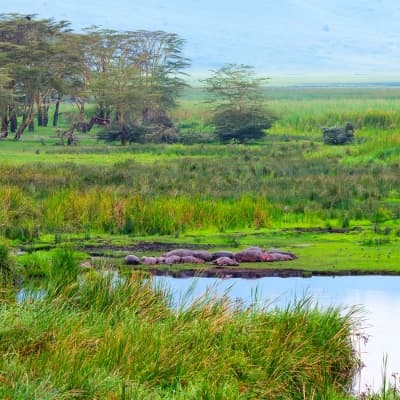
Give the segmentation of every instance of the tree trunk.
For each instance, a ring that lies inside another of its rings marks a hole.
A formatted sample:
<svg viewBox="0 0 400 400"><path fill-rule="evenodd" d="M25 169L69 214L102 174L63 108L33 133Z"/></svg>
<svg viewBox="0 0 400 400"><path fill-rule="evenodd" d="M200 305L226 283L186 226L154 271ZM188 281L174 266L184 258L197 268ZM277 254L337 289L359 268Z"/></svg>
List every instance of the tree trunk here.
<svg viewBox="0 0 400 400"><path fill-rule="evenodd" d="M49 105L47 102L43 107L43 126L46 127L48 126L49 116Z"/></svg>
<svg viewBox="0 0 400 400"><path fill-rule="evenodd" d="M18 126L18 122L16 113L15 109L12 109L10 115L10 129L12 133L15 133L17 130Z"/></svg>
<svg viewBox="0 0 400 400"><path fill-rule="evenodd" d="M18 128L15 135L15 140L20 140L21 137L26 128L31 125L32 122L34 118L33 108L33 104L32 103L29 107L28 112L25 114L24 114L22 122Z"/></svg>
<svg viewBox="0 0 400 400"><path fill-rule="evenodd" d="M20 125L18 128L17 133L16 131L15 138L16 140L20 140L21 137L26 128L29 126L30 122L26 120L24 120Z"/></svg>
<svg viewBox="0 0 400 400"><path fill-rule="evenodd" d="M57 127L58 125L59 113L60 103L61 101L60 96L59 96L56 101L55 109L53 117L53 127Z"/></svg>
<svg viewBox="0 0 400 400"><path fill-rule="evenodd" d="M42 105L41 97L39 94L36 99L37 120L38 126L42 126L43 124ZM31 123L29 127L29 130L32 131L35 129L31 127L34 125Z"/></svg>
<svg viewBox="0 0 400 400"><path fill-rule="evenodd" d="M43 126L43 118L42 107L38 107L37 116L37 122L38 126ZM31 130L31 127L28 129Z"/></svg>
<svg viewBox="0 0 400 400"><path fill-rule="evenodd" d="M127 144L127 133L125 127L123 127L121 131L121 137L120 135L121 145L124 146Z"/></svg>
<svg viewBox="0 0 400 400"><path fill-rule="evenodd" d="M32 118L29 124L28 130L31 132L34 132L34 119Z"/></svg>
<svg viewBox="0 0 400 400"><path fill-rule="evenodd" d="M92 117L87 125L86 130L86 132L89 132L92 128L95 122L95 118L93 115Z"/></svg>
<svg viewBox="0 0 400 400"><path fill-rule="evenodd" d="M0 136L4 138L8 136L8 126L9 122L7 114L7 112L4 112L2 116L1 127L1 131Z"/></svg>
<svg viewBox="0 0 400 400"><path fill-rule="evenodd" d="M121 114L119 117L120 119L119 124L120 122L121 130L121 136L120 134L121 145L125 146L126 145L128 141L127 128L124 122L120 120L122 120Z"/></svg>

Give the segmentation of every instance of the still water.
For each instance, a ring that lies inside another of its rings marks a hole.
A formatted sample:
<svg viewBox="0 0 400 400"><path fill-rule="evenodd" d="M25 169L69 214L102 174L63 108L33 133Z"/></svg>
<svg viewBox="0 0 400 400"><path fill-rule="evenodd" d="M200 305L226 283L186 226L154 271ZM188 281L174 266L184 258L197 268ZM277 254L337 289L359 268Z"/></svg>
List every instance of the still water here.
<svg viewBox="0 0 400 400"><path fill-rule="evenodd" d="M228 293L233 300L240 300L249 304L253 302L256 296L259 302L270 304L274 306L283 307L297 298L302 298L306 295L310 295L321 307L333 305L343 307L362 306L361 315L363 319L363 335L368 338L367 344L360 340L360 348L365 366L362 371L358 381L356 390L364 391L367 386L374 390L379 390L382 380L383 355L387 355L387 374L390 379L392 373L400 372L400 277L386 276L347 276L345 277L313 277L308 279L300 278L263 278L255 280L238 279L196 278L179 279L168 277L154 277L156 284L168 287L171 291L175 305L188 302L192 299L205 293L208 287L218 294Z"/></svg>

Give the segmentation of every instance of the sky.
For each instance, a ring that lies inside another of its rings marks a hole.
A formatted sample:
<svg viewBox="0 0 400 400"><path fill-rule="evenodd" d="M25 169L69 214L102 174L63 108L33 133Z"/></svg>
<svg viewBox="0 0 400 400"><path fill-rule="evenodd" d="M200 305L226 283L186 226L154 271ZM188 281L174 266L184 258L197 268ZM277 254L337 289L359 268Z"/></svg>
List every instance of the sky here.
<svg viewBox="0 0 400 400"><path fill-rule="evenodd" d="M0 0L0 13L15 12L25 14L37 14L41 17L68 20L76 30L93 25L120 30L151 29L177 33L186 40L184 54L192 60L191 71L200 74L228 63L240 63L254 66L258 72L276 76L301 76L311 78L319 76L342 76L388 80L400 78L400 0L200 0L79 0L16 0L10 1Z"/></svg>

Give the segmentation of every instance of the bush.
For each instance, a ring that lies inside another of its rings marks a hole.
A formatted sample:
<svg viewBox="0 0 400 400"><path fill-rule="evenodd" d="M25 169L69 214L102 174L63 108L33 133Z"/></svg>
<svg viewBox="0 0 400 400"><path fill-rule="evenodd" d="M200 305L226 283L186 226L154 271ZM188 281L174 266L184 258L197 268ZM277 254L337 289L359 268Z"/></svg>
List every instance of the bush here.
<svg viewBox="0 0 400 400"><path fill-rule="evenodd" d="M274 116L267 114L260 109L243 110L231 109L228 108L221 111L217 111L211 120L211 124L215 126L216 130L215 132L217 137L221 142L236 141L240 143L244 143L249 140L254 139L260 139L265 135L264 130L270 128L275 120Z"/></svg>

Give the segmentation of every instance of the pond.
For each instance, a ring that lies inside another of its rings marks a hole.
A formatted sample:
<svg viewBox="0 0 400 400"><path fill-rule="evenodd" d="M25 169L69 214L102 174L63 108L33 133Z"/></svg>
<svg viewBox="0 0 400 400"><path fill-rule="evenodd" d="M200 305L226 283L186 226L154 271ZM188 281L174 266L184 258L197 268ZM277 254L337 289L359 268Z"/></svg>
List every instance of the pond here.
<svg viewBox="0 0 400 400"><path fill-rule="evenodd" d="M173 300L176 304L187 301L201 295L210 287L220 295L228 290L229 296L234 300L239 300L249 304L254 301L255 295L259 301L281 307L285 306L296 298L300 299L309 295L322 307L332 305L343 307L362 306L363 336L368 338L366 344L363 338L359 340L359 346L365 366L362 370L356 384L355 390L364 392L367 386L375 391L380 389L382 381L383 356L387 354L387 376L391 379L391 374L400 372L400 346L399 342L400 318L398 311L400 307L400 276L346 276L344 277L281 278L270 277L253 280L244 279L192 278L180 279L169 277L154 277L155 282L171 289Z"/></svg>

